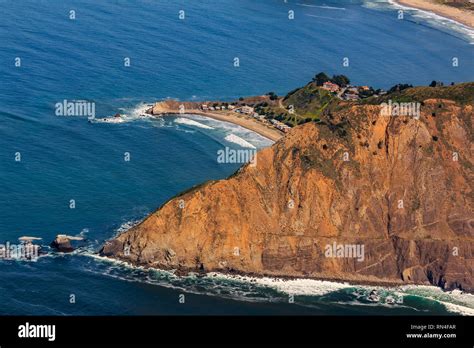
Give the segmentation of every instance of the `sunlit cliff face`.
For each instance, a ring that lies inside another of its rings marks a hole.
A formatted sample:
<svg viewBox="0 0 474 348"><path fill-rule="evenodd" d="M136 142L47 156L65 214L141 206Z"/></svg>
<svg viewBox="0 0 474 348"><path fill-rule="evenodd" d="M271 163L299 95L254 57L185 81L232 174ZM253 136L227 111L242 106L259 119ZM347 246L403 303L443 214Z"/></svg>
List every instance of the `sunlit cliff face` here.
<svg viewBox="0 0 474 348"><path fill-rule="evenodd" d="M472 187L473 180L472 131L473 107L446 100L427 99L421 105L419 118L400 116L381 115L380 105L355 106L344 108L319 124L310 123L294 128L285 138L257 154L257 166L246 165L230 179L207 183L169 201L139 225L106 244L103 254L139 264L166 269L237 272L267 275L349 280L361 282L433 284L447 289L460 288L473 292L474 217ZM338 254L337 248L340 244L344 249L365 254ZM334 253L328 256L327 249L335 245Z"/></svg>

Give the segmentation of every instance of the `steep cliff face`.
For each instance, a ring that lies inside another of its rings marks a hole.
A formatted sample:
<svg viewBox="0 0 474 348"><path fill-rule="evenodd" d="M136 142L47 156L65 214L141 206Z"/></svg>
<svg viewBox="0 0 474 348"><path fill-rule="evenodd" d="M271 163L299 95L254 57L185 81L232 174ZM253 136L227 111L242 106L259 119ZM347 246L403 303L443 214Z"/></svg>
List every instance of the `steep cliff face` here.
<svg viewBox="0 0 474 348"><path fill-rule="evenodd" d="M213 271L234 271L263 275L322 278L366 282L434 284L447 289L459 288L474 292L473 135L472 131L473 107L470 103L461 105L449 100L429 99L423 102L420 118L381 116L378 105L355 105L330 114L319 125L313 122L295 128L282 140L258 153L256 166L245 166L229 179L204 184L172 199L134 228L106 243L102 251L105 255L148 266L167 269ZM331 255L328 245L337 253Z"/></svg>

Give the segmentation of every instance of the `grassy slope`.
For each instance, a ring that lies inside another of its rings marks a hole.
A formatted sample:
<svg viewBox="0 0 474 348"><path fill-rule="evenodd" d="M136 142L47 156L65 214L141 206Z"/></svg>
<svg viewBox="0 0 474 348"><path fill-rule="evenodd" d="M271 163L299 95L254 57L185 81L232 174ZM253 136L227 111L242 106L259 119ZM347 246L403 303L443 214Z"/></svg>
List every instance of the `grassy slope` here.
<svg viewBox="0 0 474 348"><path fill-rule="evenodd" d="M460 104L474 104L474 82L470 82L466 83L463 83L452 86L434 87L415 87L406 89L400 92L396 92L377 98L368 98L360 103L375 104L379 104L383 102L387 102L389 100L401 102L421 102L427 99L445 99L452 100Z"/></svg>
<svg viewBox="0 0 474 348"><path fill-rule="evenodd" d="M312 82L303 87L296 89L288 94L288 95L278 102L271 102L267 105L263 107L257 108L257 112L270 116L289 125L293 126L311 121L316 121L320 119L324 112L333 106L337 106L340 102L333 94L316 86L316 84ZM290 107L294 108L294 113L290 113Z"/></svg>
<svg viewBox="0 0 474 348"><path fill-rule="evenodd" d="M333 94L320 88L313 82L289 94L284 98L283 103L286 107L293 105L298 116L303 119L307 118L316 119L320 117L324 111L333 104L336 100Z"/></svg>
<svg viewBox="0 0 474 348"><path fill-rule="evenodd" d="M373 97L357 101L343 101L337 98L334 94L320 88L313 81L304 86L288 93L283 99L275 101L269 101L261 105L256 104L258 112L266 115L270 118L274 118L292 126L312 121L328 121L328 115L335 112L357 104L366 105L379 105L390 100L393 102L422 102L427 99L447 99L452 100L462 105L467 104L474 104L474 82L462 83L453 86L433 87L417 87L409 88L399 92L394 92L377 98ZM294 107L295 112L292 115L289 111L290 106Z"/></svg>

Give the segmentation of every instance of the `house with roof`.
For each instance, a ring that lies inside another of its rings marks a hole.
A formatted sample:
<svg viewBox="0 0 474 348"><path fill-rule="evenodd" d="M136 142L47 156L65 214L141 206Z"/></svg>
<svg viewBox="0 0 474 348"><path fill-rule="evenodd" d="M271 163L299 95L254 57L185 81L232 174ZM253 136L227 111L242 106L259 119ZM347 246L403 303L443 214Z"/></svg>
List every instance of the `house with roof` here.
<svg viewBox="0 0 474 348"><path fill-rule="evenodd" d="M336 84L328 81L323 84L322 88L331 92L337 93L340 89L339 85Z"/></svg>

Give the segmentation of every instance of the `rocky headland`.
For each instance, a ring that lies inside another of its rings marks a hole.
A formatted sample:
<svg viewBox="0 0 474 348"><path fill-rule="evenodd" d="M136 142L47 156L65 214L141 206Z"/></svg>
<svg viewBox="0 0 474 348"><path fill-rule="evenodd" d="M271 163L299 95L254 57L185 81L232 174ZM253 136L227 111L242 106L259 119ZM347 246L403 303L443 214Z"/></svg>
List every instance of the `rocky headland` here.
<svg viewBox="0 0 474 348"><path fill-rule="evenodd" d="M185 272L232 272L283 277L300 277L337 280L359 283L400 284L432 284L447 290L456 289L474 292L473 136L472 127L474 112L474 82L452 86L408 88L373 100L369 98L361 102L335 102L325 109L319 118L296 127L272 146L259 152L256 166L246 165L228 179L203 183L169 200L137 226L107 242L101 251L103 255L127 261L133 264ZM281 100L287 108L291 102L297 112L314 102L316 86L311 83ZM381 112L385 105L400 102L420 103L419 116L387 115ZM358 253L348 256L347 250Z"/></svg>

